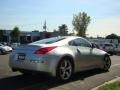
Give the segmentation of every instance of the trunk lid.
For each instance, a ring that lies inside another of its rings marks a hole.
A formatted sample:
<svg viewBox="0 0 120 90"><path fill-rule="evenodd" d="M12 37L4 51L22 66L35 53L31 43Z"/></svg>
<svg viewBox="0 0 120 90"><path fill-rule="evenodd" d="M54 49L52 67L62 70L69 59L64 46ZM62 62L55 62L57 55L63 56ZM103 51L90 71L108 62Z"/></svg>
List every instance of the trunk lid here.
<svg viewBox="0 0 120 90"><path fill-rule="evenodd" d="M44 46L36 45L21 45L15 49L16 52L29 53L33 53L37 50L43 47Z"/></svg>
<svg viewBox="0 0 120 90"><path fill-rule="evenodd" d="M22 45L18 46L15 50L16 53L21 53L32 54L36 52L38 50L45 47L50 47L55 45L45 44L29 44L27 45Z"/></svg>

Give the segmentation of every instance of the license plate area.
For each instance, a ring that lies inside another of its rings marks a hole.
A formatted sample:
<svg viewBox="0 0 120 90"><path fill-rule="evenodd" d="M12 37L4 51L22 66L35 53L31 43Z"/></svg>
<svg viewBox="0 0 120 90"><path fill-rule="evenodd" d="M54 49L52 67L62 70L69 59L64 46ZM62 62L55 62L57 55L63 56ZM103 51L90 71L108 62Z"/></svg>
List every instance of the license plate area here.
<svg viewBox="0 0 120 90"><path fill-rule="evenodd" d="M25 60L26 55L23 53L18 53L18 60L23 61Z"/></svg>

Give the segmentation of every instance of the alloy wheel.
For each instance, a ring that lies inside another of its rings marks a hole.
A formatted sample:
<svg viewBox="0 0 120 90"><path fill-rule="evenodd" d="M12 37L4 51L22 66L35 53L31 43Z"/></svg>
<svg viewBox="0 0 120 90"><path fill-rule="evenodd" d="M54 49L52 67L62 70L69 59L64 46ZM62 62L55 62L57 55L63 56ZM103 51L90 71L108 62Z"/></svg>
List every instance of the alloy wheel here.
<svg viewBox="0 0 120 90"><path fill-rule="evenodd" d="M67 80L71 77L72 73L72 66L70 61L68 60L62 60L61 64L60 62L59 71L59 77L63 80Z"/></svg>
<svg viewBox="0 0 120 90"><path fill-rule="evenodd" d="M111 61L109 56L105 56L104 62L105 60L104 66L104 70L108 70L109 69L111 65Z"/></svg>

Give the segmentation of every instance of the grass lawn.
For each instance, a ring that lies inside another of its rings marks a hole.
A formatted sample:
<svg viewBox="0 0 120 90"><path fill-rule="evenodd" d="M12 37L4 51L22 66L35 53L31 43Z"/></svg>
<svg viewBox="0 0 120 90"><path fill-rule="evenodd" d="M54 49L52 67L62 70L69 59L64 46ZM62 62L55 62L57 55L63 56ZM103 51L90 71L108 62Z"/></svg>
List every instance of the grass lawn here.
<svg viewBox="0 0 120 90"><path fill-rule="evenodd" d="M99 88L98 90L120 90L120 81L110 84L106 84L105 86Z"/></svg>

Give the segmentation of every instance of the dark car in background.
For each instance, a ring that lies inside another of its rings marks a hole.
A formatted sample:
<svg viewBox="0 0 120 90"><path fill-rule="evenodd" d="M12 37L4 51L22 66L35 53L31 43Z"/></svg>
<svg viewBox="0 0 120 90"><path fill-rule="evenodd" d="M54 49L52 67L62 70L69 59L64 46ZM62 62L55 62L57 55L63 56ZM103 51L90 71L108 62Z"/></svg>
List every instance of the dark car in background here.
<svg viewBox="0 0 120 90"><path fill-rule="evenodd" d="M115 51L114 49L116 55L120 55L120 44L119 44L115 47Z"/></svg>
<svg viewBox="0 0 120 90"><path fill-rule="evenodd" d="M111 43L98 43L99 49L103 50L110 54L111 56L115 54L115 46Z"/></svg>
<svg viewBox="0 0 120 90"><path fill-rule="evenodd" d="M91 42L92 46L93 47L99 49L100 49L99 45L97 43L93 42Z"/></svg>

